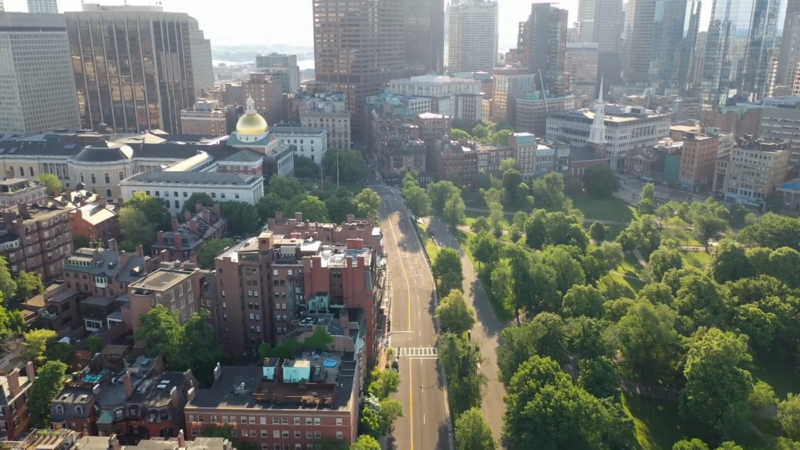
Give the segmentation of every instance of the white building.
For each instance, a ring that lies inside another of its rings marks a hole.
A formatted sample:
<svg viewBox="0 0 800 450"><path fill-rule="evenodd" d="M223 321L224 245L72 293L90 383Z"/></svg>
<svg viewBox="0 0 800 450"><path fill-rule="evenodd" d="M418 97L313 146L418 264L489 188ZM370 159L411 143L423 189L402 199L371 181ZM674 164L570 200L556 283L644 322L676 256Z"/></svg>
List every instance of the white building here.
<svg viewBox="0 0 800 450"><path fill-rule="evenodd" d="M454 118L474 122L482 120L481 109L481 82L475 79L461 78L442 76L432 73L427 75L389 81L389 87L393 94L403 96L423 97L431 100L430 112L450 116Z"/></svg>
<svg viewBox="0 0 800 450"><path fill-rule="evenodd" d="M351 124L351 114L347 107L345 93L325 93L302 99L303 105L298 113L302 127L321 128L327 130L328 147L334 149L350 149L352 145Z"/></svg>
<svg viewBox="0 0 800 450"><path fill-rule="evenodd" d="M64 16L55 14L35 14L0 12L0 133L28 133L63 128L74 130L80 128L80 119L72 61Z"/></svg>
<svg viewBox="0 0 800 450"><path fill-rule="evenodd" d="M58 9L57 0L27 0L28 8L28 13L39 14L58 14Z"/></svg>
<svg viewBox="0 0 800 450"><path fill-rule="evenodd" d="M296 156L305 156L320 165L328 148L327 130L318 128L287 126L282 126L278 125L271 128L271 130L275 135L279 139L285 144L292 145Z"/></svg>
<svg viewBox="0 0 800 450"><path fill-rule="evenodd" d="M497 65L498 57L498 2L491 0L453 0L447 10L447 69L448 73L489 71Z"/></svg>
<svg viewBox="0 0 800 450"><path fill-rule="evenodd" d="M264 156L265 161L269 162L273 167L268 171L269 175L276 174L283 176L293 176L294 170L294 162L293 153L288 145L282 142L274 133L270 131L267 123L261 115L257 113L253 99L249 97L246 103L247 107L245 113L237 123L236 131L230 135L227 142L230 147L250 149Z"/></svg>
<svg viewBox="0 0 800 450"><path fill-rule="evenodd" d="M596 104L594 110L604 112L602 124L605 128L605 144L612 168L623 169L626 153L632 149L655 146L661 139L668 137L670 122L668 115L655 113L644 108L619 105ZM595 113L587 108L551 113L547 120L546 135L549 140L568 142L573 145L602 144L601 138L597 133L600 129L600 123L595 122Z"/></svg>

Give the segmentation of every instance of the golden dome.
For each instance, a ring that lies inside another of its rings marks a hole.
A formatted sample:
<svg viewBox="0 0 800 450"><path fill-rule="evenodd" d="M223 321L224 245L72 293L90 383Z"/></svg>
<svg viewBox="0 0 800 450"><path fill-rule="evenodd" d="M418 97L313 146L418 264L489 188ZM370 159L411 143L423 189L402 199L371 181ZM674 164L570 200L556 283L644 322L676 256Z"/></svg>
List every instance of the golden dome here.
<svg viewBox="0 0 800 450"><path fill-rule="evenodd" d="M268 133L268 124L262 116L254 112L248 112L239 119L236 126L236 130L237 134L250 135L256 135Z"/></svg>

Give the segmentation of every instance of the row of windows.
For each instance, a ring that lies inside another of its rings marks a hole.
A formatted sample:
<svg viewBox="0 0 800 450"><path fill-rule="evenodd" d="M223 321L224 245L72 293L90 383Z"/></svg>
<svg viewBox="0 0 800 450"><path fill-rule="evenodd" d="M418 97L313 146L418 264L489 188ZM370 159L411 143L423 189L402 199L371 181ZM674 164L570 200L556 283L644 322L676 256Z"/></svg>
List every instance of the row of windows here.
<svg viewBox="0 0 800 450"><path fill-rule="evenodd" d="M301 425L303 421L307 425L321 426L321 417L297 417L271 416L271 425L289 425L291 419L292 425ZM209 415L210 423L218 424L219 423L226 424L230 423L233 424L237 423L237 416L230 416L224 415L220 416L214 415ZM257 416L238 416L238 423L243 424L249 424L253 425L257 423ZM204 423L207 416L203 414L197 415L192 415L189 415L189 422L195 422ZM258 421L260 425L268 425L268 416L259 416ZM336 426L343 426L343 418L336 418Z"/></svg>

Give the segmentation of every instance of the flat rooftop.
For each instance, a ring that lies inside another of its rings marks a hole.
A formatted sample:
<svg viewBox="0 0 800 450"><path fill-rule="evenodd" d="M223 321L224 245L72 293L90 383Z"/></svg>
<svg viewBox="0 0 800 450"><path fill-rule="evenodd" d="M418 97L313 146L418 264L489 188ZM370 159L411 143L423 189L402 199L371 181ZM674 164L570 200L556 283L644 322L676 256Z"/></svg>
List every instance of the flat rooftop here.
<svg viewBox="0 0 800 450"><path fill-rule="evenodd" d="M142 279L130 284L130 287L135 290L154 291L165 291L190 277L194 271L188 270L160 268Z"/></svg>

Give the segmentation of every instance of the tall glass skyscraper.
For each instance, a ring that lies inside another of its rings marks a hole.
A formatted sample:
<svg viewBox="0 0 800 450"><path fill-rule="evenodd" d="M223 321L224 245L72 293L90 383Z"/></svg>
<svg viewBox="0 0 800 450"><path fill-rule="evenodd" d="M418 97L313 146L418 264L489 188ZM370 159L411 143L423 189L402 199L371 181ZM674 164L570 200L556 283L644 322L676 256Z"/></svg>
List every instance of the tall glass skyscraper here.
<svg viewBox="0 0 800 450"><path fill-rule="evenodd" d="M659 84L663 87L675 87L684 89L688 81L694 54L700 18L701 4L700 0L657 0L653 30L652 50L650 60L650 81Z"/></svg>

